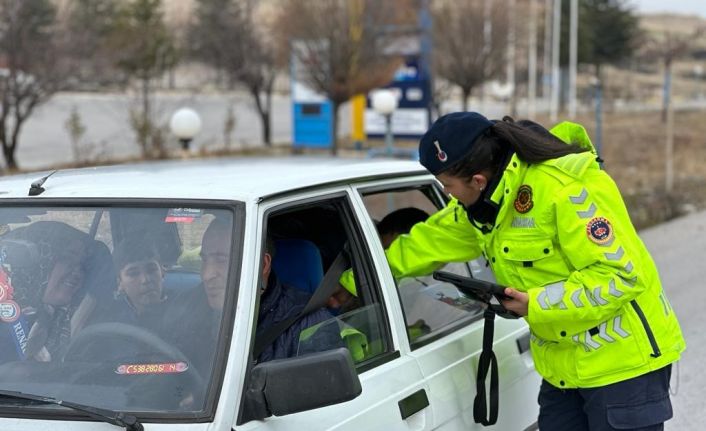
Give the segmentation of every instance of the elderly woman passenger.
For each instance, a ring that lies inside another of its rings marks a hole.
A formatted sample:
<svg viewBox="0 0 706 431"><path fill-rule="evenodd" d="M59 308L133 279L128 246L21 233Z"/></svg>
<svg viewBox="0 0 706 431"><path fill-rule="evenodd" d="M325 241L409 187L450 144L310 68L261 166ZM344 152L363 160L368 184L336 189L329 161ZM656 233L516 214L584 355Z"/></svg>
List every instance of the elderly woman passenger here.
<svg viewBox="0 0 706 431"><path fill-rule="evenodd" d="M77 331L91 310L91 304L82 304L84 298L86 277L85 267L90 243L88 235L64 223L52 221L39 221L27 226L19 228L3 236L3 254L4 271L9 272L14 294L14 300L20 305L22 322L26 325L28 332L27 340L22 356L26 359L45 361L60 358L68 346L72 333Z"/></svg>

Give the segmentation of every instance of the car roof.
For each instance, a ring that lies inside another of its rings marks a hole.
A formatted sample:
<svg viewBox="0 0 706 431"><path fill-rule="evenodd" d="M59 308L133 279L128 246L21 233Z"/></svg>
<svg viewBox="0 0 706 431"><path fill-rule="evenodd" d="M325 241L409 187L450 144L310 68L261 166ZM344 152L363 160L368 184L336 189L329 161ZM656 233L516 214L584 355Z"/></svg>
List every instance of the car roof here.
<svg viewBox="0 0 706 431"><path fill-rule="evenodd" d="M415 175L427 173L418 162L389 159L366 159L301 156L283 158L259 158L251 157L152 162L76 169L59 170L46 180L43 186L46 191L31 199L54 198L146 198L254 200L318 185L345 182L381 177ZM26 198L31 184L51 172L36 172L29 174L16 175L0 178L0 198Z"/></svg>

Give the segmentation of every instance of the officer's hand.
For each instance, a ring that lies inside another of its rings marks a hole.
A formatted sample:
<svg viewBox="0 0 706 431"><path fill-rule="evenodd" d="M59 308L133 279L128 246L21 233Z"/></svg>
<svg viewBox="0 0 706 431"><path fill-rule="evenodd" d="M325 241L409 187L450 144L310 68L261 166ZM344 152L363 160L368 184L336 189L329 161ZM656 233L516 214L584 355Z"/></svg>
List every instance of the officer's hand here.
<svg viewBox="0 0 706 431"><path fill-rule="evenodd" d="M525 293L519 291L515 289L509 287L504 290L505 294L513 299L506 299L502 301L503 306L508 310L514 312L520 316L526 316L528 313L528 306L529 296Z"/></svg>

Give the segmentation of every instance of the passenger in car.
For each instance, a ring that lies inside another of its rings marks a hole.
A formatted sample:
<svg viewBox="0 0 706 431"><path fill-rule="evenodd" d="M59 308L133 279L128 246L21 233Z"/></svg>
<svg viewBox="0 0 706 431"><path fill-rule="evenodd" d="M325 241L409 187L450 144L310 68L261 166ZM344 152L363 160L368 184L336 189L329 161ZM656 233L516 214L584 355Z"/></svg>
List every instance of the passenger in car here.
<svg viewBox="0 0 706 431"><path fill-rule="evenodd" d="M18 359L28 359L40 361L47 361L59 359L67 348L73 332L77 331L78 321L82 321L86 312L81 305L84 298L86 274L84 271L87 258L88 236L84 233L61 222L49 221L39 221L6 234L3 238L5 254L3 257L12 283L14 300L19 305L21 312L17 324L27 336L22 351L17 351ZM3 358L9 353L5 351Z"/></svg>
<svg viewBox="0 0 706 431"><path fill-rule="evenodd" d="M413 207L406 207L395 210L389 213L376 225L381 242L385 250L399 235L408 233L416 223L422 222L428 218L428 214L423 210ZM343 272L339 280L339 286L327 302L327 307L336 314L341 313L345 313L359 307L361 302L358 299L353 272L350 269Z"/></svg>
<svg viewBox="0 0 706 431"><path fill-rule="evenodd" d="M384 217L377 225L377 229L384 249L386 249L399 235L408 233L414 225L427 219L430 216L424 211L415 207L404 207L391 212Z"/></svg>
<svg viewBox="0 0 706 431"><path fill-rule="evenodd" d="M262 280L266 282L261 288L260 310L257 323L256 340L277 324L295 316L299 316L309 301L310 295L300 290L282 283L277 277L271 266L272 260L276 252L274 241L268 237L266 241L266 250L263 256L263 263ZM344 346L337 325L320 325L313 336L309 337L306 343L300 343L301 334L303 330L317 325L334 317L324 308L312 311L297 318L291 326L280 334L269 346L265 347L257 358L259 362L296 356L311 352L328 350Z"/></svg>
<svg viewBox="0 0 706 431"><path fill-rule="evenodd" d="M388 214L376 225L381 242L385 249L400 235L408 233L415 224L425 221L429 215L424 211L415 207L403 207ZM339 280L339 287L329 300L326 306L342 314L361 306L358 298L353 272L349 269L342 274ZM407 279L400 287L404 286L405 292L401 296L406 309L411 308L404 301L416 302L419 296L413 286L426 286L427 282L416 277ZM415 339L430 332L430 328L423 318L415 318L411 321L407 321L407 330L411 339ZM426 309L422 304L424 297L416 308ZM429 313L416 313L414 316L425 315ZM435 313L439 309L434 309ZM408 300L411 297L415 299Z"/></svg>
<svg viewBox="0 0 706 431"><path fill-rule="evenodd" d="M95 321L112 321L131 324L159 333L168 301L163 289L164 270L161 261L160 256L154 243L144 237L129 237L120 242L114 249L113 258L114 265L117 276L117 288L114 293L114 297L103 312L97 314Z"/></svg>
<svg viewBox="0 0 706 431"><path fill-rule="evenodd" d="M219 331L221 316L226 297L227 279L230 265L231 233L231 225L220 219L214 219L206 230L202 239L201 256L202 260L201 273L202 283L200 287L175 299L175 306L172 318L176 344L199 369L206 369L212 360L213 350L204 348L208 340L215 340ZM267 249L263 255L262 284L259 288L261 296L256 336L260 336L274 325L300 313L308 301L309 295L280 283L271 268L272 256L274 252L273 241L267 240ZM265 347L257 359L260 362L296 356L307 352L298 351L300 333L304 329L332 318L331 314L322 308L300 317L287 329L278 336L271 345ZM317 331L316 344L306 343L312 351L325 350L343 346L340 336L336 331L327 329L330 325L324 325L321 332Z"/></svg>

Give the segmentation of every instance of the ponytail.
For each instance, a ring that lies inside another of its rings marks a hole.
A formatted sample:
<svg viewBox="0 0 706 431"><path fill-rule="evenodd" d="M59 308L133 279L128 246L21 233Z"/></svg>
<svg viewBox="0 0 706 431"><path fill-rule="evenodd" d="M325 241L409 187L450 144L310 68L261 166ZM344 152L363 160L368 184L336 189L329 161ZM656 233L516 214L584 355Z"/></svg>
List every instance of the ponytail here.
<svg viewBox="0 0 706 431"><path fill-rule="evenodd" d="M480 136L476 140L469 154L446 171L449 175L465 178L469 178L482 171L488 170L494 175L499 174L505 167L513 153L517 155L520 160L530 163L537 163L571 154L585 152L587 150L575 144L568 144L553 135L542 126L529 120L522 120L515 122L510 116L505 116L501 121L497 121Z"/></svg>
<svg viewBox="0 0 706 431"><path fill-rule="evenodd" d="M509 116L505 116L502 121L494 124L491 128L491 132L496 134L499 138L506 142L508 145L518 156L522 160L529 163L537 163L571 154L584 152L587 150L575 144L568 144L562 141L538 124L528 120L522 120L517 123Z"/></svg>

